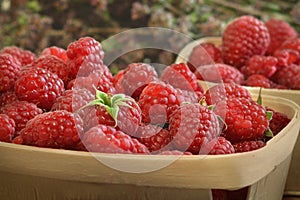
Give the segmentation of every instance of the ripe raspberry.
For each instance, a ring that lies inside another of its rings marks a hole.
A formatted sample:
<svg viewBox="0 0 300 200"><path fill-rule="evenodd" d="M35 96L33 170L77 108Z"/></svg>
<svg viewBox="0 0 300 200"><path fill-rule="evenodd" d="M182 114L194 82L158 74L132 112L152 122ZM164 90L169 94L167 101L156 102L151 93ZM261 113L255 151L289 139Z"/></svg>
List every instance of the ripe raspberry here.
<svg viewBox="0 0 300 200"><path fill-rule="evenodd" d="M18 100L18 99L14 91L8 91L4 93L1 93L0 96L0 107L2 107L7 104L11 103Z"/></svg>
<svg viewBox="0 0 300 200"><path fill-rule="evenodd" d="M264 55L269 45L270 41L270 36L267 28L263 22L256 18L252 16L245 15L237 18L227 25L223 34L222 39L222 53L223 59L225 63L233 66L238 68L244 65L247 60L254 55Z"/></svg>
<svg viewBox="0 0 300 200"><path fill-rule="evenodd" d="M116 90L119 93L125 93L125 94L130 96L135 99L138 100L139 97L142 91L146 86L149 83L158 79L158 75L153 66L150 65L145 63L133 63L128 65L126 69L122 72L122 76L118 75L120 76L117 83L115 84Z"/></svg>
<svg viewBox="0 0 300 200"><path fill-rule="evenodd" d="M300 52L297 51L292 49L279 49L274 52L274 57L276 57L278 61L277 69L282 69L280 68L285 67L297 62L300 58Z"/></svg>
<svg viewBox="0 0 300 200"><path fill-rule="evenodd" d="M159 152L158 155L194 155L192 153L187 151L183 152L178 150L164 150L166 151Z"/></svg>
<svg viewBox="0 0 300 200"><path fill-rule="evenodd" d="M257 140L262 138L269 125L269 122L266 115L266 110L263 106L252 100L244 98L229 98L231 99L224 100L217 103L214 108L214 111L217 115L222 116L226 124L226 130L224 130L224 137L232 143L248 140Z"/></svg>
<svg viewBox="0 0 300 200"><path fill-rule="evenodd" d="M32 63L36 56L34 53L28 50L25 50L19 47L15 46L6 46L8 47L4 47L0 52L3 53L7 53L12 55L15 59L19 60L21 66L24 66L29 64Z"/></svg>
<svg viewBox="0 0 300 200"><path fill-rule="evenodd" d="M116 92L116 90L113 84L113 77L107 66L106 67L104 64L103 69L94 70L88 77L91 79L93 84L96 88L96 89L105 93L115 94Z"/></svg>
<svg viewBox="0 0 300 200"><path fill-rule="evenodd" d="M267 53L268 55L272 55L278 47L280 47L282 43L286 40L290 38L296 37L297 34L293 27L288 23L282 20L278 19L269 19L265 24L269 32L270 36L270 44L268 48Z"/></svg>
<svg viewBox="0 0 300 200"><path fill-rule="evenodd" d="M215 44L211 43L202 43L200 44L199 44L193 48L191 53L189 56L188 61L188 65L192 72L193 72L199 67L205 65L211 65L217 63L223 63L222 56L220 49L215 46Z"/></svg>
<svg viewBox="0 0 300 200"><path fill-rule="evenodd" d="M226 138L222 137L218 137L209 142L204 146L203 151L202 148L200 153L204 154L215 155L224 154L228 154L235 153L234 147L233 146L230 141L226 140Z"/></svg>
<svg viewBox="0 0 300 200"><path fill-rule="evenodd" d="M69 45L67 48L67 56L68 58L67 63L69 70L70 68L69 79L71 80L75 78L77 77L75 76L86 76L88 75L94 70L102 68L103 62L104 52L103 52L101 44L93 38L89 37L83 37L78 40L71 43Z"/></svg>
<svg viewBox="0 0 300 200"><path fill-rule="evenodd" d="M277 83L285 86L290 89L295 89L299 90L300 88L300 65L297 65L293 64L291 65L290 65L281 69L282 70L278 70L272 78L273 81Z"/></svg>
<svg viewBox="0 0 300 200"><path fill-rule="evenodd" d="M20 78L16 81L15 86L15 91L17 96L19 100L22 100L34 103L39 107L43 109L50 110L52 105L57 97L61 95L64 91L64 85L62 80L56 75L45 69L39 68L29 68L21 73Z"/></svg>
<svg viewBox="0 0 300 200"><path fill-rule="evenodd" d="M270 77L275 73L277 69L277 65L278 61L276 57L271 56L253 55L246 63L246 65L241 68L241 72L247 77L248 77L254 74L258 74L263 75L266 77Z"/></svg>
<svg viewBox="0 0 300 200"><path fill-rule="evenodd" d="M139 147L137 150L136 145L136 140L132 138L128 135L121 131L119 131L114 128L110 126L100 124L94 127L93 127L86 132L85 133L82 138L82 142L87 150L92 152L111 153L124 153L128 154L133 153L148 153L146 152L138 152L142 149ZM146 151L146 148L143 149ZM143 145L139 144L139 146Z"/></svg>
<svg viewBox="0 0 300 200"><path fill-rule="evenodd" d="M219 102L220 101L226 100L230 98L242 98L251 99L251 96L249 91L243 87L239 85L232 83L223 83L225 84L220 84L213 86L206 91L204 97L205 95L206 103L209 105L215 104Z"/></svg>
<svg viewBox="0 0 300 200"><path fill-rule="evenodd" d="M21 130L20 135L23 141L23 144L41 147L69 149L75 149L78 142L80 142L80 137L83 133L83 124L81 119L79 116L64 110L48 112L38 115L27 123L25 128Z"/></svg>
<svg viewBox="0 0 300 200"><path fill-rule="evenodd" d="M5 92L9 90L14 87L15 82L19 77L21 68L20 65L20 64L14 57L9 54L5 53L0 53L0 75L1 73L0 80L0 92Z"/></svg>
<svg viewBox="0 0 300 200"><path fill-rule="evenodd" d="M41 55L51 55L55 56L60 59L64 62L66 63L67 59L67 54L65 49L55 46L50 46L52 47L48 47L44 49L41 53Z"/></svg>
<svg viewBox="0 0 300 200"><path fill-rule="evenodd" d="M177 93L177 97L179 98L180 104L183 103L188 103L186 102L193 103L198 103L203 96L203 93L195 93L194 91L190 91L178 89L175 89Z"/></svg>
<svg viewBox="0 0 300 200"><path fill-rule="evenodd" d="M282 43L282 45L275 51L288 50L292 50L298 53L298 57L296 61L293 63L300 64L300 38L299 36L297 37L290 38L286 40Z"/></svg>
<svg viewBox="0 0 300 200"><path fill-rule="evenodd" d="M191 104L184 104L174 111L170 118L169 127L170 133L173 139L172 142L177 150L184 151L188 151L194 154L198 154L202 147L208 142L212 140L218 136L220 132L219 122L216 116L212 111L205 107L197 103Z"/></svg>
<svg viewBox="0 0 300 200"><path fill-rule="evenodd" d="M165 82L168 83L174 87L174 88L194 92L199 96L199 99L203 94L204 90L203 89L198 82L197 78L195 75L189 68L186 64L182 63L178 64L172 64L166 67L162 73L160 79Z"/></svg>
<svg viewBox="0 0 300 200"><path fill-rule="evenodd" d="M14 120L9 117L8 115L4 114L0 114L0 141L3 142L7 142L11 143L12 141L13 136L15 132L15 124Z"/></svg>
<svg viewBox="0 0 300 200"><path fill-rule="evenodd" d="M247 86L257 87L270 88L285 89L288 87L274 83L273 81L266 77L262 75L256 74L252 74L254 75L249 76L246 81L245 84Z"/></svg>
<svg viewBox="0 0 300 200"><path fill-rule="evenodd" d="M136 134L134 135L137 139L137 140L143 144L148 148L150 152L162 150L165 146L169 144L171 140L171 137L169 131L158 126L149 124L150 125L147 125L143 124L143 125L139 127Z"/></svg>
<svg viewBox="0 0 300 200"><path fill-rule="evenodd" d="M236 152L237 153L242 152L246 152L251 151L264 147L266 145L265 142L261 141L262 140L258 140L256 141L241 141L243 142L236 143L233 145Z"/></svg>
<svg viewBox="0 0 300 200"><path fill-rule="evenodd" d="M267 108L267 111L272 111L273 115L272 114L272 118L269 123L269 126L273 134L273 135L277 135L290 121L290 120L286 114L282 113L270 108Z"/></svg>
<svg viewBox="0 0 300 200"><path fill-rule="evenodd" d="M113 84L116 88L117 82L118 84L121 80L125 72L125 69L121 69L123 70L119 70L113 77ZM118 88L118 90L122 90L121 88ZM121 91L121 93L124 93L124 91ZM117 92L119 93L120 91Z"/></svg>
<svg viewBox="0 0 300 200"><path fill-rule="evenodd" d="M231 83L242 84L244 80L244 75L237 69L232 66L225 64L220 64L208 65L200 67L195 71L195 74L198 79L201 80L218 83L222 82L227 83Z"/></svg>
<svg viewBox="0 0 300 200"><path fill-rule="evenodd" d="M29 120L42 113L43 111L34 104L35 103L30 103L26 101L16 101L14 102L6 105L0 109L1 113L3 113L7 115L15 121L16 125L16 131L21 131L26 125L26 124Z"/></svg>
<svg viewBox="0 0 300 200"><path fill-rule="evenodd" d="M155 81L150 83L145 87L140 96L138 103L141 109L142 113L142 120L144 123L161 124L165 124L168 120L173 111L177 109L180 104L180 98L177 93L175 89L170 85L160 81Z"/></svg>

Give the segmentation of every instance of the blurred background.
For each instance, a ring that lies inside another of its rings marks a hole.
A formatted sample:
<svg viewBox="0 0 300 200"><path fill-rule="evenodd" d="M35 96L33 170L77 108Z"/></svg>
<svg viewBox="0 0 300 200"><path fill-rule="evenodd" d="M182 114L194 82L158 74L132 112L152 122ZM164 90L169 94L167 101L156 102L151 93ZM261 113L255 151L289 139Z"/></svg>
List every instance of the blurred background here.
<svg viewBox="0 0 300 200"><path fill-rule="evenodd" d="M0 0L0 48L6 46L15 45L34 52L38 54L44 48L50 46L58 46L66 49L69 43L83 36L92 36L100 42L113 35L132 28L152 26L169 28L183 33L195 39L207 36L220 36L226 25L229 21L238 16L247 14L255 16L261 20L265 21L271 18L277 18L282 19L291 24L299 34L300 26L300 0L274 0L270 1L266 0L233 0L229 1L221 0L143 0L139 1L133 0L47 0ZM128 63L143 61L157 62L167 64L172 63L175 59L176 55L167 52L151 50L140 50L121 57L116 63L124 65ZM177 42L175 39L168 42Z"/></svg>

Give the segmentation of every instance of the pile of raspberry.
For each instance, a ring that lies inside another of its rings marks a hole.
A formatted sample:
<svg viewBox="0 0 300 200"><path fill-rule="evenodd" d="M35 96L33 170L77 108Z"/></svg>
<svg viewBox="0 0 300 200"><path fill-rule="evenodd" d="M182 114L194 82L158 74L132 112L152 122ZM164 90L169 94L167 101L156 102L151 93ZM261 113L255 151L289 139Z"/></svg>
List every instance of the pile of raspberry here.
<svg viewBox="0 0 300 200"><path fill-rule="evenodd" d="M300 90L300 37L292 26L288 23L280 19L276 19L272 18L265 22L252 16L244 15L234 19L226 26L221 38L222 42L220 46L214 44L209 42L199 44L193 48L188 60L188 64L190 68L196 75L198 79L213 82L233 82L241 85L268 88L283 89Z"/></svg>

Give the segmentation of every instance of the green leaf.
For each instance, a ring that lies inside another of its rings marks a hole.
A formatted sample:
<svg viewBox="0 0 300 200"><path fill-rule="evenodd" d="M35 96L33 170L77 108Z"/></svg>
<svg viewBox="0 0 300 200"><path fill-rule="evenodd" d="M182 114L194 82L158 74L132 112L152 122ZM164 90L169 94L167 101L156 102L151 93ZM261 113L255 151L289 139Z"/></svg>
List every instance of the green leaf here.
<svg viewBox="0 0 300 200"><path fill-rule="evenodd" d="M273 137L274 137L273 133L269 127L268 128L266 132L265 131L265 136L268 137L272 138Z"/></svg>
<svg viewBox="0 0 300 200"><path fill-rule="evenodd" d="M113 119L115 121L115 125L114 125L116 128L117 124L117 120L119 109L119 107L117 106L113 107L105 106L105 107L107 111Z"/></svg>
<svg viewBox="0 0 300 200"><path fill-rule="evenodd" d="M262 95L261 97L262 88L260 87L259 93L258 97L257 102L259 105L262 105Z"/></svg>
<svg viewBox="0 0 300 200"><path fill-rule="evenodd" d="M273 112L271 111L267 111L266 114L266 116L269 121L272 120L273 114Z"/></svg>

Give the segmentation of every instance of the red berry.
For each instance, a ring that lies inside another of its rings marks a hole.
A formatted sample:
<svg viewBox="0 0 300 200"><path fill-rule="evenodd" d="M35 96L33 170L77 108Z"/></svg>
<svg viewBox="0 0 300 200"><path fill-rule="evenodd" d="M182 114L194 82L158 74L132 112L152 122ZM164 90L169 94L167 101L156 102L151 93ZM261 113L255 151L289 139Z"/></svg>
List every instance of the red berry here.
<svg viewBox="0 0 300 200"><path fill-rule="evenodd" d="M274 83L273 81L266 77L262 75L256 74L252 74L254 75L249 76L245 82L245 85L248 86L258 87L269 88L285 89L288 87Z"/></svg>
<svg viewBox="0 0 300 200"><path fill-rule="evenodd" d="M218 120L215 114L210 110L208 108L197 103L189 104L184 104L174 111L170 118L169 127L170 133L172 137L172 142L177 150L184 151L188 151L194 154L198 154L203 145L217 137L220 133L220 129Z"/></svg>
<svg viewBox="0 0 300 200"><path fill-rule="evenodd" d="M234 147L233 146L230 141L223 137L218 137L209 142L205 145L204 149L203 150L202 148L200 153L204 154L215 155L224 154L228 154L235 153Z"/></svg>
<svg viewBox="0 0 300 200"><path fill-rule="evenodd" d="M19 47L15 46L6 46L8 47L4 47L1 51L1 53L6 53L10 54L20 62L21 66L24 66L29 64L32 63L36 56L34 53L28 50L25 50Z"/></svg>
<svg viewBox="0 0 300 200"><path fill-rule="evenodd" d="M255 17L246 15L247 16L242 16L234 19L230 24L228 24L222 36L222 54L224 62L235 67L239 67L243 66L248 59L254 55L264 55L269 45L270 41L270 36L267 28L264 23Z"/></svg>
<svg viewBox="0 0 300 200"><path fill-rule="evenodd" d="M166 151L159 152L158 155L194 155L192 153L187 151L183 152L178 150L164 150Z"/></svg>
<svg viewBox="0 0 300 200"><path fill-rule="evenodd" d="M83 124L81 119L79 116L64 110L48 112L38 115L27 123L25 128L21 130L20 135L23 141L23 144L41 147L56 148L71 149L75 149L78 142L80 142L80 137L83 132Z"/></svg>
<svg viewBox="0 0 300 200"><path fill-rule="evenodd" d="M283 85L290 89L294 89L299 90L300 88L300 65L298 65L292 64L277 71L275 75L272 78L273 81L281 85Z"/></svg>
<svg viewBox="0 0 300 200"><path fill-rule="evenodd" d="M175 89L177 93L177 97L179 98L180 103L188 103L186 102L193 103L198 103L203 96L203 93L202 92L198 92L196 93L193 91L183 90L179 89Z"/></svg>
<svg viewBox="0 0 300 200"><path fill-rule="evenodd" d="M41 53L41 55L51 55L55 56L60 59L64 62L68 61L67 60L67 57L66 50L62 48L55 46L50 46L52 47L48 47L44 49L43 50Z"/></svg>
<svg viewBox="0 0 300 200"><path fill-rule="evenodd" d="M237 143L236 143L233 145L236 152L237 153L242 152L246 152L251 151L262 148L263 147L266 145L265 142L261 141L262 140L259 140L255 141L244 141Z"/></svg>
<svg viewBox="0 0 300 200"><path fill-rule="evenodd" d="M64 91L64 85L62 80L55 74L45 69L39 68L29 68L21 73L20 78L16 81L15 86L15 91L18 97L18 99L26 101L37 104L37 106L43 109L50 110L52 105L57 97L61 95Z"/></svg>
<svg viewBox="0 0 300 200"><path fill-rule="evenodd" d="M269 126L273 134L273 135L277 135L290 121L289 117L286 114L282 113L270 108L267 108L267 111L272 111L273 115L272 114L272 118L269 123Z"/></svg>
<svg viewBox="0 0 300 200"><path fill-rule="evenodd" d="M12 142L12 139L15 132L15 124L14 120L9 117L8 115L4 114L0 114L0 141L3 142Z"/></svg>
<svg viewBox="0 0 300 200"><path fill-rule="evenodd" d="M13 102L18 100L17 96L14 91L8 91L4 93L1 93L0 96L0 107L1 107L5 105Z"/></svg>
<svg viewBox="0 0 300 200"><path fill-rule="evenodd" d="M281 45L276 51L288 50L292 50L298 53L298 55L297 59L293 58L291 59L295 60L294 63L299 64L300 64L300 38L299 36L297 37L290 38L284 41Z"/></svg>
<svg viewBox="0 0 300 200"><path fill-rule="evenodd" d="M297 62L300 58L300 52L297 51L292 49L279 49L274 52L274 57L276 57L278 61L278 63L277 68L280 69L283 67L285 67Z"/></svg>

